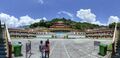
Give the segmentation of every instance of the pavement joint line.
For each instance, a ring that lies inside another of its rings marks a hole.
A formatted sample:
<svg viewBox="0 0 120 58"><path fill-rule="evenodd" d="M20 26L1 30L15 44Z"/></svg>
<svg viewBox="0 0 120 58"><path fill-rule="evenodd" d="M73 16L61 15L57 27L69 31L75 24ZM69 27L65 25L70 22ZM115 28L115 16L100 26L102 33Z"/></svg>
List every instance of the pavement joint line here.
<svg viewBox="0 0 120 58"><path fill-rule="evenodd" d="M63 46L68 57L69 58L70 58L70 56L66 48L64 43L63 42Z"/></svg>
<svg viewBox="0 0 120 58"><path fill-rule="evenodd" d="M88 55L89 56L92 54L88 54L88 53L83 51L80 49L78 49L78 51ZM70 45L73 47L73 44Z"/></svg>
<svg viewBox="0 0 120 58"><path fill-rule="evenodd" d="M89 55L87 52L84 52L80 49L77 50L80 51L86 54L88 55L86 56L91 56L92 55L96 57L98 56L91 54L92 53L94 53L92 52L96 50L92 50L91 53L89 51ZM83 57L85 57L84 55Z"/></svg>
<svg viewBox="0 0 120 58"><path fill-rule="evenodd" d="M57 44L55 44L51 50L50 55L51 56L55 47Z"/></svg>

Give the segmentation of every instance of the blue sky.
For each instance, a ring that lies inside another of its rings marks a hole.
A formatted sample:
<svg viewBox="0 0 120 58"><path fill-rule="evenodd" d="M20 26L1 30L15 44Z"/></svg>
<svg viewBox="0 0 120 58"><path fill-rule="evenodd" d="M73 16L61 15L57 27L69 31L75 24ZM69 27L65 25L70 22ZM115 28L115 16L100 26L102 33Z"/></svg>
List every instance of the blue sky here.
<svg viewBox="0 0 120 58"><path fill-rule="evenodd" d="M109 23L109 22L113 22L120 21L119 16L120 18L120 8L119 3L120 5L120 0L0 0L0 14L2 18L3 22L5 20L11 20L11 21L13 23L8 24L8 25L12 24L13 25L12 27L17 23L13 22L14 20L11 19L12 15L16 21L17 22L21 22L17 25L21 25L22 22L23 24L26 25L32 23L31 21L35 20L40 21L38 20L45 18L43 19L49 20L53 18L57 18L58 17L62 18L63 17L71 19L77 21L83 21L92 23L105 25ZM29 21L31 22L24 22L25 17L26 19L26 17L31 20ZM10 19L6 19L6 16L10 17L8 18ZM22 19L23 17L24 19ZM5 16L2 16L3 15ZM23 21L20 21L21 20Z"/></svg>

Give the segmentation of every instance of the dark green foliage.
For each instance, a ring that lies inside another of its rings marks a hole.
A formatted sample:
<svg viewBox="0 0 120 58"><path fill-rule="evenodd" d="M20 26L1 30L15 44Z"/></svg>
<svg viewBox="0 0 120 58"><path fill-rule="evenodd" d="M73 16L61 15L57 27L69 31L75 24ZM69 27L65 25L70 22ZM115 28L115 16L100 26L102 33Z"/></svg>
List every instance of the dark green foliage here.
<svg viewBox="0 0 120 58"><path fill-rule="evenodd" d="M109 28L115 28L115 22L110 24L109 23ZM117 24L117 28L119 28L120 30L120 22L118 23Z"/></svg>
<svg viewBox="0 0 120 58"><path fill-rule="evenodd" d="M38 27L40 25L37 23L33 23L35 24L32 24L28 27L33 28Z"/></svg>

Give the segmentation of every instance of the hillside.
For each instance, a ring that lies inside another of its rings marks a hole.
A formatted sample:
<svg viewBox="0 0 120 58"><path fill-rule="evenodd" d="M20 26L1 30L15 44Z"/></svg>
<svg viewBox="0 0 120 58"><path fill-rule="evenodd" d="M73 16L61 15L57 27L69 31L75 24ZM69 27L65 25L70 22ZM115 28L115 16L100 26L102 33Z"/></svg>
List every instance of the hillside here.
<svg viewBox="0 0 120 58"><path fill-rule="evenodd" d="M49 28L49 27L53 25L53 23L60 21L63 21L65 25L67 25L71 26L71 28L80 30L91 29L95 28L99 28L102 27L96 24L93 24L85 22L80 22L72 21L71 19L61 18L55 18L50 21L46 21L42 20L38 22L34 23L29 26L30 28L43 27ZM109 25L109 28L114 28L115 23L113 23ZM118 27L120 27L120 23L118 23ZM105 27L107 27L106 25Z"/></svg>

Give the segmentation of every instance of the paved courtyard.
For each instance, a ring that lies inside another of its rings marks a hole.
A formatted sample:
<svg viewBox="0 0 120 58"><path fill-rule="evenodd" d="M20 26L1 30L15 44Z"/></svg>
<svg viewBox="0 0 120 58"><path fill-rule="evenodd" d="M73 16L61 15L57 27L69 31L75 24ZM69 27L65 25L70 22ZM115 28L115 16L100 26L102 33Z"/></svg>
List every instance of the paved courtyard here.
<svg viewBox="0 0 120 58"><path fill-rule="evenodd" d="M98 46L94 46L94 41L99 41L105 44L107 44L111 43L111 40L100 40L86 39L50 39L50 51L51 49L50 54L50 58L108 58L107 56L103 56L105 57L98 55L99 49L99 47ZM41 56L40 52L39 51L39 46L40 40L46 41L45 40L47 39L29 39L32 43L32 54L30 58L40 58ZM13 58L26 58L25 55L26 55L25 52L26 52L25 49L25 43L29 42L28 41L28 39L12 39L12 42L18 42L18 41L22 42L23 46L22 48L22 52L23 56L19 57L14 57L14 56L13 54Z"/></svg>

